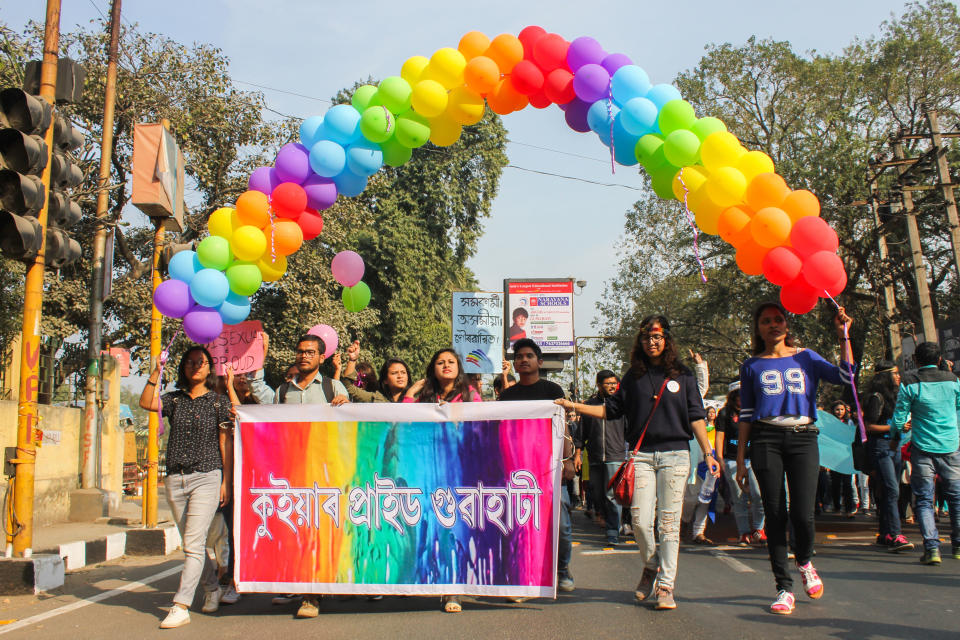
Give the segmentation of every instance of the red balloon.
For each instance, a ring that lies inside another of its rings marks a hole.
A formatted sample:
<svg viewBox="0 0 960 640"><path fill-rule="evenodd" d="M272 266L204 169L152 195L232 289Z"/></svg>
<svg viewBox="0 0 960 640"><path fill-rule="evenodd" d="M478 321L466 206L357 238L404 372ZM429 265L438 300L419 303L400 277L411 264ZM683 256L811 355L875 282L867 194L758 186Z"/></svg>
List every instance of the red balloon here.
<svg viewBox="0 0 960 640"><path fill-rule="evenodd" d="M762 264L763 274L769 282L776 285L783 286L793 281L800 275L803 265L802 261L789 247L779 246L771 249L764 257Z"/></svg>
<svg viewBox="0 0 960 640"><path fill-rule="evenodd" d="M802 273L804 280L815 290L820 293L836 284L845 274L844 264L839 256L829 251L819 251L806 257L804 261Z"/></svg>
<svg viewBox="0 0 960 640"><path fill-rule="evenodd" d="M538 109L544 109L552 104L551 100L547 98L543 90L529 96L530 105Z"/></svg>
<svg viewBox="0 0 960 640"><path fill-rule="evenodd" d="M846 286L848 281L846 272L844 272L840 278L829 287L824 288L826 292L831 297L835 298L842 293Z"/></svg>
<svg viewBox="0 0 960 640"><path fill-rule="evenodd" d="M533 58L537 65L546 73L561 68L567 69L566 56L569 44L562 36L554 33L550 33L537 40L533 48Z"/></svg>
<svg viewBox="0 0 960 640"><path fill-rule="evenodd" d="M510 75L511 82L518 92L529 96L538 92L543 88L544 82L544 75L537 65L528 60L523 60L515 65Z"/></svg>
<svg viewBox="0 0 960 640"><path fill-rule="evenodd" d="M802 257L808 256L820 251L824 251L835 254L839 247L839 242L836 232L822 218L814 216L805 216L795 221L792 227L790 235L790 242L795 252Z"/></svg>
<svg viewBox="0 0 960 640"><path fill-rule="evenodd" d="M535 44L543 37L547 35L546 30L538 26L532 25L524 28L517 36L523 45L524 51L524 58L527 60L533 60L533 52Z"/></svg>
<svg viewBox="0 0 960 640"><path fill-rule="evenodd" d="M565 104L572 101L576 96L573 84L574 75L566 69L556 68L547 74L544 86L544 93L547 98L558 104Z"/></svg>
<svg viewBox="0 0 960 640"><path fill-rule="evenodd" d="M818 293L814 290L800 277L793 282L783 287L780 293L780 299L783 306L787 311L797 314L804 314L812 310L816 305L819 298Z"/></svg>
<svg viewBox="0 0 960 640"><path fill-rule="evenodd" d="M304 241L311 240L319 236L323 229L323 220L320 214L315 209L307 209L297 218L297 223L303 232Z"/></svg>
<svg viewBox="0 0 960 640"><path fill-rule="evenodd" d="M271 195L271 204L275 213L282 218L297 219L307 206L307 195L303 188L299 185L291 182L284 182L277 186L273 191Z"/></svg>

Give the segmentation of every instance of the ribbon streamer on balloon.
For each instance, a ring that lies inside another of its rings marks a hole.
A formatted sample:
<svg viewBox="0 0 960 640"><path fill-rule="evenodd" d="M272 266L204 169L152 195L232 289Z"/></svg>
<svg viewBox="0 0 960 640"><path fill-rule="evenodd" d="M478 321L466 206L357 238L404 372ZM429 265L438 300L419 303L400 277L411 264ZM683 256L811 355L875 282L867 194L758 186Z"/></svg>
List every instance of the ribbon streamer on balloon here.
<svg viewBox="0 0 960 640"><path fill-rule="evenodd" d="M686 168L682 168L678 175L678 179L684 190L684 211L689 224L693 230L694 238L694 246L696 259L698 263L702 282L705 283L709 280L705 274L705 267L700 254L698 242L699 232L693 215L689 208L688 203L689 190L686 185L683 179L683 173Z"/></svg>
<svg viewBox="0 0 960 640"><path fill-rule="evenodd" d="M855 405L858 431L861 442L866 442L867 438L863 418L863 413L859 398L855 380L854 365L848 361L847 366ZM837 301L824 289L824 294L835 306L839 313L841 307ZM849 336L846 323L843 323L844 340L849 343ZM851 346L851 356L852 354L852 344Z"/></svg>

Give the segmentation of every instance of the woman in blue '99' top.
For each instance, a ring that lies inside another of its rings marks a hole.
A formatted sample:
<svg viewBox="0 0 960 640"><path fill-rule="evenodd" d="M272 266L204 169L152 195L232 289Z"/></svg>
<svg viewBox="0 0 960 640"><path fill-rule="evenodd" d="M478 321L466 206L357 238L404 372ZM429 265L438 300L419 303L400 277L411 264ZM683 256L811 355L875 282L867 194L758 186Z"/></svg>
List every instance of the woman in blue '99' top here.
<svg viewBox="0 0 960 640"><path fill-rule="evenodd" d="M759 483L765 512L769 555L779 595L769 609L776 614L792 614L795 603L787 560L786 532L788 520L785 478L789 487L789 517L794 529L793 540L797 566L807 595L815 600L823 595L823 584L811 562L814 537L814 511L819 465L816 419L816 397L820 380L836 384L849 384L852 358L848 335L851 320L840 307L835 323L842 348L842 367L831 364L813 350L797 348L787 326L786 313L778 303L763 303L753 314L753 356L742 364L740 371L741 393L740 431L737 458L737 480L742 486L746 477L746 443L750 441L752 467Z"/></svg>

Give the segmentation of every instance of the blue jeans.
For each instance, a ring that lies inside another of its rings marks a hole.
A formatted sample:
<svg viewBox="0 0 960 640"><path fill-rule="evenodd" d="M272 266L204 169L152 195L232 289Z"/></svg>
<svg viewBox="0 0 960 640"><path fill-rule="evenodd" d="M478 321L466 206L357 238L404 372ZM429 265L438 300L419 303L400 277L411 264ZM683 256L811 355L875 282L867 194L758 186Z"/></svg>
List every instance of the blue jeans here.
<svg viewBox="0 0 960 640"><path fill-rule="evenodd" d="M618 540L621 515L621 510L619 504L615 502L613 495L613 489L608 487L609 482L616 473L621 463L617 462L590 463L590 480L593 490L593 498L596 509L604 515L607 540Z"/></svg>
<svg viewBox="0 0 960 640"><path fill-rule="evenodd" d="M572 525L570 511L571 502L569 493L565 483L561 485L561 503L559 527L558 558L558 577L569 577L569 565L572 554Z"/></svg>
<svg viewBox="0 0 960 640"><path fill-rule="evenodd" d="M631 506L632 526L644 568L655 569L659 567L658 585L670 589L674 588L678 569L679 533L684 492L690 467L690 455L687 449L677 451L639 452L632 457L635 475L634 492ZM655 521L657 536L653 535Z"/></svg>
<svg viewBox="0 0 960 640"><path fill-rule="evenodd" d="M733 499L733 509L739 536L764 529L764 515L762 499L759 485L753 471L750 459L745 460L748 472L747 476L749 493L743 492L736 481L737 464L735 459L724 459L724 465L727 477L727 483L730 488Z"/></svg>
<svg viewBox="0 0 960 640"><path fill-rule="evenodd" d="M166 476L164 483L168 503L182 539L182 545L185 557L178 590L173 601L189 609L197 587L201 583L207 593L219 589L215 566L206 553L206 539L212 520L218 508L222 475L221 469L212 471L185 474L175 473Z"/></svg>
<svg viewBox="0 0 960 640"><path fill-rule="evenodd" d="M899 508L899 480L901 469L901 456L900 447L896 446L891 450L891 440L877 437L870 437L867 444L868 451L872 458L876 470L878 482L877 509L879 524L879 532L881 536L889 535L895 538L901 534L901 528Z"/></svg>
<svg viewBox="0 0 960 640"><path fill-rule="evenodd" d="M912 446L911 459L912 467L911 486L916 502L917 519L926 550L939 549L939 535L934 518L935 475L939 475L948 505L951 524L951 542L954 547L960 547L960 450L947 454L932 454Z"/></svg>

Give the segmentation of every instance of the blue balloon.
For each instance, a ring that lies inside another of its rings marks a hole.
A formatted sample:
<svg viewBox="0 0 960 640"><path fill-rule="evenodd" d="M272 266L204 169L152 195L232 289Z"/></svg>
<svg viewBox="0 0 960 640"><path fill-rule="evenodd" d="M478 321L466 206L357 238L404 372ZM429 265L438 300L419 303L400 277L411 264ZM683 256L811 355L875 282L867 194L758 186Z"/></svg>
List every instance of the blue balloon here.
<svg viewBox="0 0 960 640"><path fill-rule="evenodd" d="M328 140L320 140L313 145L310 149L310 165L314 173L322 177L332 178L343 171L346 163L346 155L343 147L338 143Z"/></svg>
<svg viewBox="0 0 960 640"><path fill-rule="evenodd" d="M302 123L299 130L301 144L309 149L318 141L323 138L323 130L322 128L324 120L323 116L318 116L307 117Z"/></svg>
<svg viewBox="0 0 960 640"><path fill-rule="evenodd" d="M383 165L383 154L380 145L371 142L365 139L362 139L352 144L346 151L347 166L351 172L358 175L365 176L371 176L377 172Z"/></svg>
<svg viewBox="0 0 960 640"><path fill-rule="evenodd" d="M639 137L651 133L659 133L659 126L657 122L659 111L656 105L650 100L644 97L639 97L631 99L624 104L621 113L621 122L626 131L635 136Z"/></svg>
<svg viewBox="0 0 960 640"><path fill-rule="evenodd" d="M224 302L230 292L229 283L225 274L220 270L209 268L205 268L197 272L190 284L191 295L198 305L206 307L216 308Z"/></svg>
<svg viewBox="0 0 960 640"><path fill-rule="evenodd" d="M173 255L168 265L168 272L171 278L190 284L197 272L204 269L195 251L189 250L185 251L181 251Z"/></svg>
<svg viewBox="0 0 960 640"><path fill-rule="evenodd" d="M659 84L654 86L647 92L646 97L656 105L659 111L668 101L683 99L681 93L674 86L667 84Z"/></svg>
<svg viewBox="0 0 960 640"><path fill-rule="evenodd" d="M614 157L616 162L622 165L631 166L638 164L636 156L635 148L640 136L634 136L625 129L622 123L622 118L623 112L621 112L614 121Z"/></svg>
<svg viewBox="0 0 960 640"><path fill-rule="evenodd" d="M347 197L355 197L361 194L366 187L367 183L367 177L353 173L348 169L344 169L344 171L333 178L333 180L336 185L338 193Z"/></svg>
<svg viewBox="0 0 960 640"><path fill-rule="evenodd" d="M361 137L361 132L359 127L361 116L353 106L346 104L340 104L330 108L324 117L323 130L326 138L345 146L353 143Z"/></svg>
<svg viewBox="0 0 960 640"><path fill-rule="evenodd" d="M238 324L247 318L251 309L251 305L248 297L237 294L231 291L227 296L225 300L217 309L221 316L224 324L231 325Z"/></svg>
<svg viewBox="0 0 960 640"><path fill-rule="evenodd" d="M591 130L592 130L603 138L604 136L609 140L610 132L611 117L615 118L621 109L607 99L595 101L587 111L587 122Z"/></svg>
<svg viewBox="0 0 960 640"><path fill-rule="evenodd" d="M641 67L634 65L623 65L613 74L611 82L611 91L615 102L619 105L623 105L630 100L637 97L644 97L652 86L648 75Z"/></svg>

